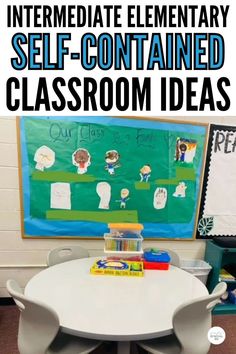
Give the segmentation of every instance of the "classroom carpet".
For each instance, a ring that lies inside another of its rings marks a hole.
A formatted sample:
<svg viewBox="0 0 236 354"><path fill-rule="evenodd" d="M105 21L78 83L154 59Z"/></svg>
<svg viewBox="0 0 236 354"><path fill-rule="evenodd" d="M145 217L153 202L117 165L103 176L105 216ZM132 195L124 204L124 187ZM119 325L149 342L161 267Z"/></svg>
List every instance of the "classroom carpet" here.
<svg viewBox="0 0 236 354"><path fill-rule="evenodd" d="M0 354L19 354L17 347L17 334L18 328L19 312L16 306L12 305L6 306L0 306ZM222 327L226 333L226 337L225 342L220 345L214 346L212 344L209 354L236 354L236 316L224 315L226 316L213 316L213 325ZM104 343L102 346L94 351L94 354L116 354L116 345L113 343ZM146 352L141 349L138 350L133 344L131 354L143 354Z"/></svg>

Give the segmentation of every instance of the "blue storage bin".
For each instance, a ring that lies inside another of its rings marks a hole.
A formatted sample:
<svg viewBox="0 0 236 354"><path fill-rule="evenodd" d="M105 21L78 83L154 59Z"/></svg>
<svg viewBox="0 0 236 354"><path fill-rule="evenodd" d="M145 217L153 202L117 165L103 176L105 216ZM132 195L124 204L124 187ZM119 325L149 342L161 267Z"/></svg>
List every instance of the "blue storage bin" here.
<svg viewBox="0 0 236 354"><path fill-rule="evenodd" d="M157 262L168 263L170 262L170 258L169 254L165 251L162 251L157 249L151 249L147 251L145 251L143 256L146 261L153 262Z"/></svg>

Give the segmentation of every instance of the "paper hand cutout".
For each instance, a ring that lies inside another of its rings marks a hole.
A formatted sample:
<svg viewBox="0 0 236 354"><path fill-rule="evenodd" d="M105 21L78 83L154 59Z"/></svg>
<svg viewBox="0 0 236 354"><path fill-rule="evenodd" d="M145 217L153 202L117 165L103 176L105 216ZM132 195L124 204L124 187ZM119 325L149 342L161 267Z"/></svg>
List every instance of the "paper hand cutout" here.
<svg viewBox="0 0 236 354"><path fill-rule="evenodd" d="M101 209L109 209L109 205L111 197L111 187L109 183L105 182L100 182L97 184L96 191L97 193L100 198L100 200L98 208Z"/></svg>
<svg viewBox="0 0 236 354"><path fill-rule="evenodd" d="M50 206L51 208L60 209L71 209L71 197L70 184L68 183L55 183L51 184L51 197Z"/></svg>

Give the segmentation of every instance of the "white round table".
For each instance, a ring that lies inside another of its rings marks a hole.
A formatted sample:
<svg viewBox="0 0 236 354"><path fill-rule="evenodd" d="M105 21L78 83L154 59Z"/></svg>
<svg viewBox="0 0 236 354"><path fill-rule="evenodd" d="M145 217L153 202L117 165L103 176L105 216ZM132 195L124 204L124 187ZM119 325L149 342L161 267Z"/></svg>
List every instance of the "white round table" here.
<svg viewBox="0 0 236 354"><path fill-rule="evenodd" d="M135 277L99 275L90 275L90 268L97 258L91 257L63 263L50 267L34 276L28 283L25 289L25 294L29 297L39 300L52 307L58 314L62 331L83 337L104 340L118 341L118 352L124 354L129 352L129 342L135 340L148 339L172 333L172 317L176 308L185 301L207 295L208 291L202 282L192 275L178 268L171 266L168 271L152 270L146 270L144 277Z"/></svg>

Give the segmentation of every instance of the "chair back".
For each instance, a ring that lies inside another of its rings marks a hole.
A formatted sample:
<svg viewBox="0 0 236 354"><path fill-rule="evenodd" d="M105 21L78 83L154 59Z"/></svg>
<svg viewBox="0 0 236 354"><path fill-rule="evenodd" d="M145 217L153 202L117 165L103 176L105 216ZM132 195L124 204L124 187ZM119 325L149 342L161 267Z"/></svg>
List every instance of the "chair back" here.
<svg viewBox="0 0 236 354"><path fill-rule="evenodd" d="M89 252L85 249L79 246L75 245L71 246L64 246L56 248L52 250L48 253L47 260L47 264L48 266L52 266L61 263L76 259L85 258L89 257Z"/></svg>
<svg viewBox="0 0 236 354"><path fill-rule="evenodd" d="M173 324L174 332L180 343L182 348L181 354L202 354L208 353L210 347L210 343L208 340L207 334L212 324L212 317L211 313L215 305L220 302L220 297L224 294L227 288L226 283L222 282L216 286L211 295L208 295L185 303L177 308L174 314L173 319Z"/></svg>
<svg viewBox="0 0 236 354"><path fill-rule="evenodd" d="M181 267L181 264L179 255L174 251L167 249L159 249L157 246L158 250L167 252L169 255L171 259L170 262L170 264L179 268ZM149 251L153 248L145 248L144 251Z"/></svg>
<svg viewBox="0 0 236 354"><path fill-rule="evenodd" d="M18 334L18 347L20 354L43 354L47 353L47 350L57 334L59 329L59 320L56 312L49 307L37 301L27 298L23 293L17 282L14 280L7 280L7 289L9 293L13 298L21 313L20 316Z"/></svg>

